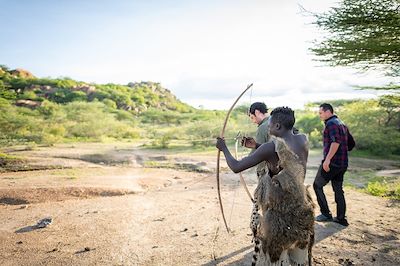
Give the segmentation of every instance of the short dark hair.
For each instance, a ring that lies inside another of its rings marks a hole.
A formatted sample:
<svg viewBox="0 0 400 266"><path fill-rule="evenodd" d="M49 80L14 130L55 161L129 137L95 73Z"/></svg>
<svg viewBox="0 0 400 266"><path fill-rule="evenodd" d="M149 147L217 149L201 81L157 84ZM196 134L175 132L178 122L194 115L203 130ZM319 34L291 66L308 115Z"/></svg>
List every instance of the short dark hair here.
<svg viewBox="0 0 400 266"><path fill-rule="evenodd" d="M271 113L271 122L274 123L279 123L285 127L287 129L292 129L295 123L294 111L291 108L287 107L276 107Z"/></svg>
<svg viewBox="0 0 400 266"><path fill-rule="evenodd" d="M251 105L249 109L248 115L252 114L254 115L256 110L258 110L262 113L264 114L267 113L268 110L266 104L262 102L256 102L252 104Z"/></svg>
<svg viewBox="0 0 400 266"><path fill-rule="evenodd" d="M334 113L332 105L328 103L324 103L320 105L320 108L324 109L322 110L325 111L330 110L332 114Z"/></svg>

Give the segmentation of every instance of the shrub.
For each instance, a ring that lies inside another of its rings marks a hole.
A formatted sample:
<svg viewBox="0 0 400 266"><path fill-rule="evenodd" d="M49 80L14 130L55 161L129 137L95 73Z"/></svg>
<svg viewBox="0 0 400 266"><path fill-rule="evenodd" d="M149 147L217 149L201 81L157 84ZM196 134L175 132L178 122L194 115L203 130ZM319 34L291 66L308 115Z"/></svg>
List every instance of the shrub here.
<svg viewBox="0 0 400 266"><path fill-rule="evenodd" d="M400 183L391 183L389 184L385 182L380 182L376 181L374 182L369 182L366 191L370 194L375 196L388 197L396 199L400 199Z"/></svg>

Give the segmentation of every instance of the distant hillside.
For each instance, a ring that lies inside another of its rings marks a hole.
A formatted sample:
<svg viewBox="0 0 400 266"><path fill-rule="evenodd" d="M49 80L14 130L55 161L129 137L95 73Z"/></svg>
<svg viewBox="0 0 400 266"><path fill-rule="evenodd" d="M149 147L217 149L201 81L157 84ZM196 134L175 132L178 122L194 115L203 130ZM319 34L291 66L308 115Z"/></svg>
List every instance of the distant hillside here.
<svg viewBox="0 0 400 266"><path fill-rule="evenodd" d="M49 78L36 78L33 74L28 71L21 69L10 70L5 65L0 65L0 97L12 101L14 105L35 108L42 105L45 100L59 104L64 104L76 101L92 102L99 101L111 107L132 112L134 115L153 107L162 110L170 110L182 112L190 112L193 108L177 99L168 89L162 87L159 83L149 82L131 82L127 85L111 84L91 84L66 78L51 79Z"/></svg>
<svg viewBox="0 0 400 266"><path fill-rule="evenodd" d="M130 83L126 85L112 84L90 84L66 78L51 79L47 78L38 78L28 71L21 69L10 70L5 66L0 65L0 147L18 144L26 144L30 145L90 141L101 142L105 141L141 139L151 146L164 148L183 143L201 147L215 145L215 137L220 134L226 111L196 109L178 100L173 94L158 83L150 82ZM326 101L333 103L338 114L348 126L356 140L356 151L372 153L381 156L400 155L400 93L395 93L368 100L346 100ZM301 111L296 111L296 127L303 133L308 135L311 147L317 147L321 145L323 123L321 122L315 109L318 103L312 103ZM253 136L257 127L251 124L247 115L248 106L239 104L230 117L225 138L231 142L239 134Z"/></svg>
<svg viewBox="0 0 400 266"><path fill-rule="evenodd" d="M28 71L21 69L11 70L4 65L0 65L0 146L19 144L49 144L74 141L97 141L141 139L150 139L151 145L167 147L172 140L182 140L191 142L195 145L213 145L212 141L219 131L224 112L196 109L178 100L169 90L154 82L131 82L125 85L115 84L91 84L66 78L38 78Z"/></svg>

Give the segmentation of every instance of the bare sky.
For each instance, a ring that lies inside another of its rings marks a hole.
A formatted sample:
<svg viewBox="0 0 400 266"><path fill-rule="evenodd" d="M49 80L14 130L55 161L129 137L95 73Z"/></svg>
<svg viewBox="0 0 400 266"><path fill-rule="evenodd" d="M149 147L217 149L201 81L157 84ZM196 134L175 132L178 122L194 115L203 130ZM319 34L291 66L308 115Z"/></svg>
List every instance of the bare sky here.
<svg viewBox="0 0 400 266"><path fill-rule="evenodd" d="M126 84L131 81L150 81L159 82L173 92L179 99L196 107L201 106L212 109L228 108L235 97L250 83L254 83L254 90L244 97L243 101L263 100L270 106L287 105L299 109L307 102L327 99L373 97L375 92L353 90L352 85L379 85L392 81L376 73L358 74L352 69L322 67L320 63L314 61L308 49L312 41L322 35L310 23L311 18L301 14L299 5L313 12L327 11L337 1L299 0L289 0L239 1L235 0L215 1L173 1L69 0L48 1L42 0L0 0L0 20L2 27L0 38L0 63L13 68L22 67L41 77L55 77L66 76L86 82Z"/></svg>

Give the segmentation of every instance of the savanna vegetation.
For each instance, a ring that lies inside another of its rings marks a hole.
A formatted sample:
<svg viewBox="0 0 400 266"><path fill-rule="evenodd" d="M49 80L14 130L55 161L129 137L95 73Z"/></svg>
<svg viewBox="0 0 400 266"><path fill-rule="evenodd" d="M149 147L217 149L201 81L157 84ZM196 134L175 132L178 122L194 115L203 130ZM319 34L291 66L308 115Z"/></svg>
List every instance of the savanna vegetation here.
<svg viewBox="0 0 400 266"><path fill-rule="evenodd" d="M221 111L203 110L196 109L180 101L168 90L157 83L150 82L130 83L126 85L110 84L88 84L67 78L49 79L37 78L25 70L11 70L2 64L0 71L0 146L25 143L50 144L65 142L145 139L149 140L149 145L166 148L174 141L182 141L197 146L207 146L212 144L220 129L225 113ZM238 121L246 118L246 113L237 111L232 115L233 121L229 124L234 127L239 127L244 121ZM231 131L226 135L229 139L236 134Z"/></svg>
<svg viewBox="0 0 400 266"><path fill-rule="evenodd" d="M222 111L196 109L180 101L169 91L157 83L148 82L130 83L126 85L108 84L88 84L67 78L51 79L36 78L25 70L10 70L2 65L0 72L0 142L2 146L20 143L50 144L66 142L146 139L149 146L165 148L175 144L182 144L200 147L212 146L221 129L226 112ZM346 122L357 141L357 149L363 153L388 156L400 154L400 96L394 93L370 100L331 101L340 117ZM323 125L317 114L319 103L311 103L296 112L296 127L309 136L312 147L320 147L321 143ZM226 132L226 138L232 141L239 132L246 135L253 135L256 129L255 125L251 124L246 115L248 105L244 104L237 107L232 114Z"/></svg>

